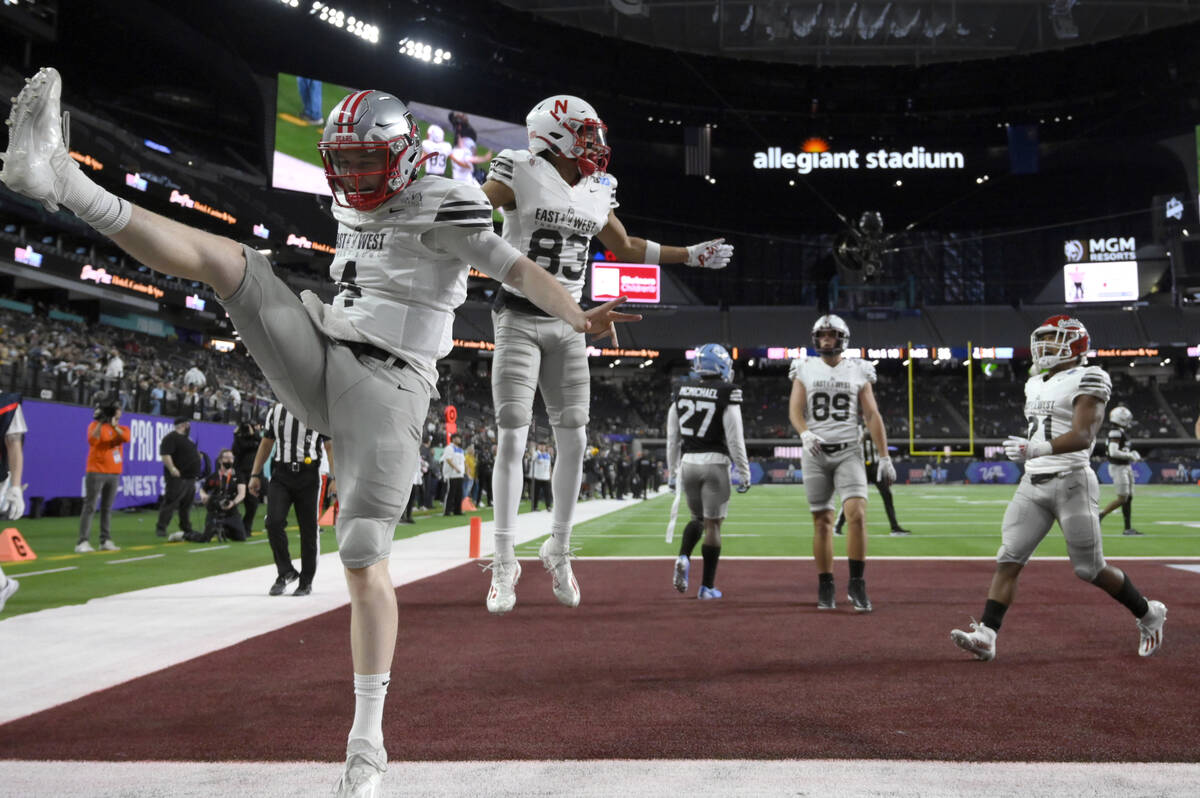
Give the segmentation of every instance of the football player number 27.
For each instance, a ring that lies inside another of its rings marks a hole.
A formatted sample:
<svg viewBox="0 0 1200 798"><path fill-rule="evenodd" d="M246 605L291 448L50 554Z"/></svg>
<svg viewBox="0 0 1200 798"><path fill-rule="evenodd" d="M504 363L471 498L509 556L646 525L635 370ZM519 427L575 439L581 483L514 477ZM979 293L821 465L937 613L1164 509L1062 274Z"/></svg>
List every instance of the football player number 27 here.
<svg viewBox="0 0 1200 798"><path fill-rule="evenodd" d="M681 434L685 436L703 438L708 430L716 411L716 406L714 402L702 400L698 401L681 397L677 403L677 407L681 414L679 420ZM692 429L691 424L700 419L699 429ZM693 418L703 412L703 419Z"/></svg>
<svg viewBox="0 0 1200 798"><path fill-rule="evenodd" d="M822 421L831 418L837 421L845 421L849 419L851 399L849 395L839 393L832 396L823 392L815 392L812 397L812 416L815 421Z"/></svg>
<svg viewBox="0 0 1200 798"><path fill-rule="evenodd" d="M565 241L576 245L576 263L574 269L570 263L561 263L561 258L564 240L562 234L552 229L539 229L531 234L528 257L541 265L552 274L558 274L561 266L563 276L570 280L578 280L583 276L587 258L589 239L579 234L570 234Z"/></svg>

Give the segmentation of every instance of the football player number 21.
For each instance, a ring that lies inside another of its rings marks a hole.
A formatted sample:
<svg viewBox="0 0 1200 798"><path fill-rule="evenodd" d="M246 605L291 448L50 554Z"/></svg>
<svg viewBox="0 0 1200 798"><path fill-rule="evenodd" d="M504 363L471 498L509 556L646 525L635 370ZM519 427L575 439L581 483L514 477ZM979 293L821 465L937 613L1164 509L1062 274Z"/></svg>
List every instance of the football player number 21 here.
<svg viewBox="0 0 1200 798"><path fill-rule="evenodd" d="M1052 433L1052 417L1048 415L1041 418L1044 437L1044 441L1051 441L1053 436ZM1027 419L1029 425L1028 432L1026 437L1032 440L1037 432L1039 424L1039 418L1030 415Z"/></svg>
<svg viewBox="0 0 1200 798"><path fill-rule="evenodd" d="M681 434L685 436L703 438L708 430L716 411L715 403L708 401L697 401L681 397L677 402L677 407L680 413L679 423ZM695 420L701 420L698 429L694 429L689 425ZM693 418L703 413L703 419Z"/></svg>
<svg viewBox="0 0 1200 798"><path fill-rule="evenodd" d="M528 257L543 266L552 275L558 274L561 266L563 276L570 280L578 280L583 276L587 259L589 239L579 234L570 234L565 241L576 245L576 262L574 269L570 263L560 263L564 241L562 234L552 229L539 229L531 234Z"/></svg>

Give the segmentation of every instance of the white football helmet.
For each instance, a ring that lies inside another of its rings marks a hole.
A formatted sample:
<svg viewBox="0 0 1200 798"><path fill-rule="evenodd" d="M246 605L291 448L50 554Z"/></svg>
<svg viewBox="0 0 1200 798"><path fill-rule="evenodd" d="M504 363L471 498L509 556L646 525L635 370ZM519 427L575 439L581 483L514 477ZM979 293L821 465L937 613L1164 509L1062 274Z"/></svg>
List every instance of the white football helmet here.
<svg viewBox="0 0 1200 798"><path fill-rule="evenodd" d="M839 354L844 351L848 344L850 332L847 324L838 316L834 314L826 314L817 319L814 323L811 330L813 345L819 355L830 355ZM818 335L820 331L833 330L837 337L837 342L834 348L830 350L821 349Z"/></svg>
<svg viewBox="0 0 1200 798"><path fill-rule="evenodd" d="M1133 422L1132 412L1126 407L1120 406L1112 409L1110 413L1110 420L1112 424L1124 428L1128 428Z"/></svg>
<svg viewBox="0 0 1200 798"><path fill-rule="evenodd" d="M578 97L567 95L556 95L539 102L527 115L526 122L530 151L535 154L547 150L576 161L581 174L585 176L606 171L611 151L607 143L607 128L591 105Z"/></svg>
<svg viewBox="0 0 1200 798"><path fill-rule="evenodd" d="M373 210L409 185L422 158L419 129L414 118L404 103L392 95L374 90L353 92L339 102L330 113L318 148L324 164L326 176L337 204L361 211Z"/></svg>
<svg viewBox="0 0 1200 798"><path fill-rule="evenodd" d="M1090 336L1081 321L1064 314L1049 317L1031 333L1030 348L1035 367L1040 371L1046 371L1060 364L1075 361L1085 363L1090 343Z"/></svg>
<svg viewBox="0 0 1200 798"><path fill-rule="evenodd" d="M463 137L458 140L458 146L474 154L476 147L476 142L471 137Z"/></svg>
<svg viewBox="0 0 1200 798"><path fill-rule="evenodd" d="M440 143L444 141L445 135L443 128L435 124L430 124L427 128L427 135L428 139L436 143Z"/></svg>

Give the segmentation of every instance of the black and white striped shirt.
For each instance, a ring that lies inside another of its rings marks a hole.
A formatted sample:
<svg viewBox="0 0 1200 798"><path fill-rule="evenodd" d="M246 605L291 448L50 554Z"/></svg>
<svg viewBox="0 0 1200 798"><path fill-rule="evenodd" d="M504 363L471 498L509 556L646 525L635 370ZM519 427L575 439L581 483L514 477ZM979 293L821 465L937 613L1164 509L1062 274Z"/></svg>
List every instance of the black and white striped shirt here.
<svg viewBox="0 0 1200 798"><path fill-rule="evenodd" d="M274 462L283 464L320 465L325 436L309 428L281 404L277 403L269 410L264 427L264 437L276 441Z"/></svg>

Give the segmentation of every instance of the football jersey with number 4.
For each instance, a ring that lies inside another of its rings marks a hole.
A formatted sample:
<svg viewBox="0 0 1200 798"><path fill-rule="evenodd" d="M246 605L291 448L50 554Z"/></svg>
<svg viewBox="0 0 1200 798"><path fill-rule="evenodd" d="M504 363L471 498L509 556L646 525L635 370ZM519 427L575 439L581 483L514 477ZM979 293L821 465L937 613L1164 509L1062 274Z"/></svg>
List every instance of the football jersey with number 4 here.
<svg viewBox="0 0 1200 798"><path fill-rule="evenodd" d="M610 210L618 206L615 195L618 181L612 175L599 172L579 180L574 186L568 185L551 162L526 150L504 149L491 162L488 178L508 186L514 191L516 208L500 210L504 219L502 236L510 244L553 275L578 303L586 277L590 241L607 223ZM502 289L523 297L520 292L508 285Z"/></svg>
<svg viewBox="0 0 1200 798"><path fill-rule="evenodd" d="M800 381L806 389L807 399L805 418L808 428L828 443L858 443L859 394L863 386L876 382L876 372L873 364L859 358L841 358L836 365L830 366L820 357L793 360L789 373L790 379Z"/></svg>
<svg viewBox="0 0 1200 798"><path fill-rule="evenodd" d="M1026 382L1024 412L1027 424L1026 437L1034 441L1048 441L1072 429L1075 399L1082 395L1093 395L1106 404L1111 396L1112 387L1109 375L1098 366L1080 366L1051 374L1033 376ZM1094 440L1084 449L1070 453L1049 455L1026 461L1025 468L1027 473L1038 474L1051 473L1088 466Z"/></svg>

